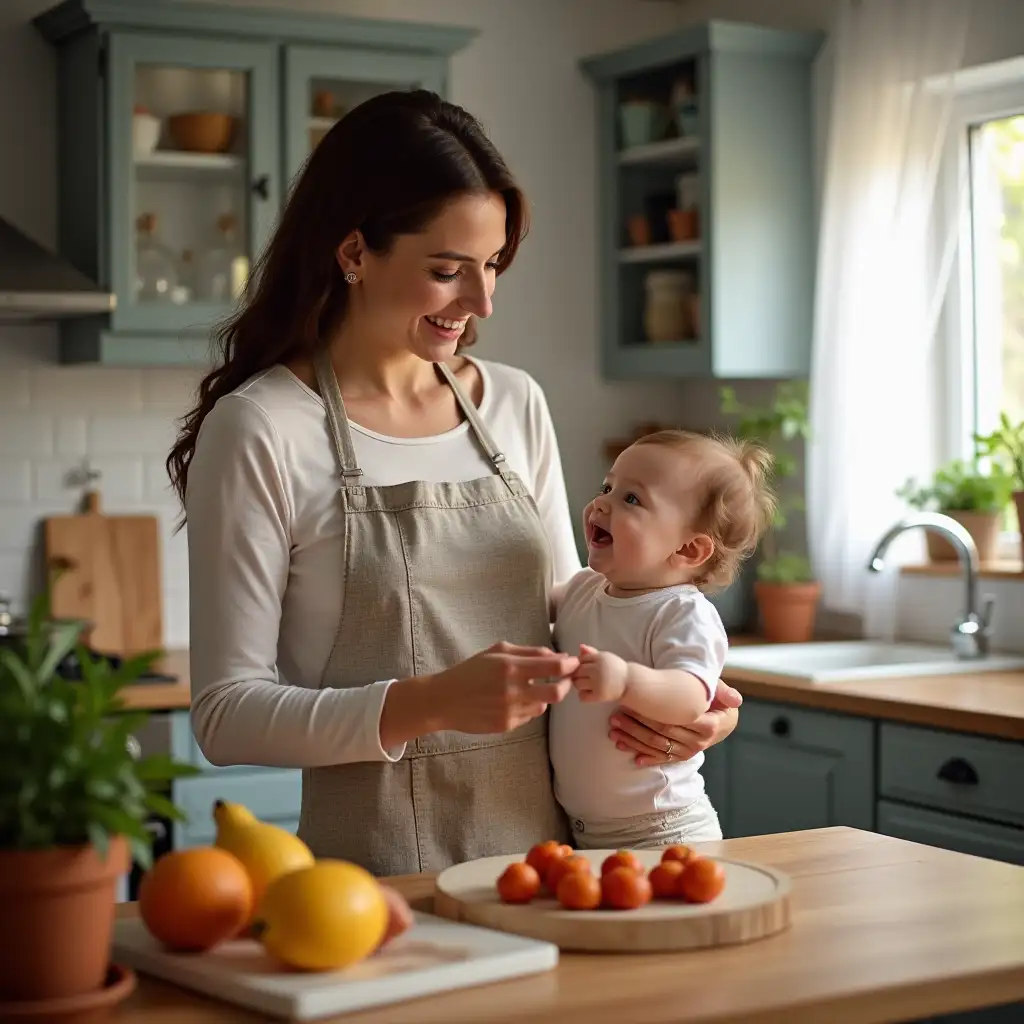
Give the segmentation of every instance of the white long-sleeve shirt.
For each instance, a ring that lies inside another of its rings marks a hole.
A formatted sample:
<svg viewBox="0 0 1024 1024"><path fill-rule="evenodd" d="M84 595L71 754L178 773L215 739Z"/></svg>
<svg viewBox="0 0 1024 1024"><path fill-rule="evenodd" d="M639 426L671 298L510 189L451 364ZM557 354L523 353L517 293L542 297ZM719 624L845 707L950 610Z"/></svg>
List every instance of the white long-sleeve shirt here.
<svg viewBox="0 0 1024 1024"><path fill-rule="evenodd" d="M343 597L342 515L337 494L337 469L322 399L286 368L275 365L220 400L204 420L189 470L186 503L190 582L190 663L193 727L202 752L214 764L255 764L293 768L398 759L405 746L383 750L378 733L388 679L346 689L318 688L340 622ZM569 579L579 568L556 437L543 391L526 372L502 364L474 359L484 381L480 414L509 463L533 492L552 550L556 583ZM390 438L350 423L364 485L388 485L412 480L459 482L494 472L465 421L450 432L423 438Z"/></svg>

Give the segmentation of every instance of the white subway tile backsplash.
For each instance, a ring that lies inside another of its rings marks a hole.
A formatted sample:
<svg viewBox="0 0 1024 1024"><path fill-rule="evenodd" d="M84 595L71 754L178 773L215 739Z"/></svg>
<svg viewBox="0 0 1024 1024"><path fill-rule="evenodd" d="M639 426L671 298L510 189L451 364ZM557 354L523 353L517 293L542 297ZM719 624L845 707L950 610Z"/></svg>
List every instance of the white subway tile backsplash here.
<svg viewBox="0 0 1024 1024"><path fill-rule="evenodd" d="M71 514L80 507L84 485L73 477L86 462L102 475L93 485L100 491L102 510L111 513L152 513L160 518L161 574L164 585L164 647L188 646L188 566L186 533L171 534L180 512L163 464L178 429L175 420L187 410L201 375L196 371L69 367L56 364L55 345L47 332L3 327L0 331L0 593L9 594L16 609L24 611L39 584L41 524L45 516Z"/></svg>
<svg viewBox="0 0 1024 1024"><path fill-rule="evenodd" d="M72 412L142 412L142 396L141 371L133 369L61 366L37 370L31 375L32 406L35 411Z"/></svg>
<svg viewBox="0 0 1024 1024"><path fill-rule="evenodd" d="M167 454L172 444L176 433L170 417L165 414L139 415L107 415L94 415L89 421L87 434L89 451L98 454Z"/></svg>
<svg viewBox="0 0 1024 1024"><path fill-rule="evenodd" d="M33 412L16 412L3 409L0 413L0 456L16 456L29 457L48 456L53 453L55 431L53 417Z"/></svg>
<svg viewBox="0 0 1024 1024"><path fill-rule="evenodd" d="M30 501L32 496L31 482L32 478L32 461L25 459L0 458L0 503L26 503Z"/></svg>

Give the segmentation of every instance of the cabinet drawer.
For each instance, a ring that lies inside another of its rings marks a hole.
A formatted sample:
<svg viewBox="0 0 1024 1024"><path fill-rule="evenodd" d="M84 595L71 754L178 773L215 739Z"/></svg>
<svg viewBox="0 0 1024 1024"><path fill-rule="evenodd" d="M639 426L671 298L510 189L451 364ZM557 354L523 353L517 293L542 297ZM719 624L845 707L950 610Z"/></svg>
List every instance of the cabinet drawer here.
<svg viewBox="0 0 1024 1024"><path fill-rule="evenodd" d="M174 801L189 818L186 823L175 823L175 847L212 842L216 831L212 815L213 801L220 799L244 805L260 820L290 828L298 819L301 800L301 770L265 770L251 775L244 775L237 772L216 773L209 776L181 780L174 783Z"/></svg>
<svg viewBox="0 0 1024 1024"><path fill-rule="evenodd" d="M880 729L880 796L1015 825L1024 825L1024 744L963 734L882 722Z"/></svg>
<svg viewBox="0 0 1024 1024"><path fill-rule="evenodd" d="M868 719L799 707L799 706L750 699L745 701L740 711L736 734L802 745L816 745L826 741L829 745L854 748L871 757L874 729L873 723Z"/></svg>
<svg viewBox="0 0 1024 1024"><path fill-rule="evenodd" d="M966 818L882 800L877 805L877 830L882 834L960 853L1024 865L1024 830Z"/></svg>

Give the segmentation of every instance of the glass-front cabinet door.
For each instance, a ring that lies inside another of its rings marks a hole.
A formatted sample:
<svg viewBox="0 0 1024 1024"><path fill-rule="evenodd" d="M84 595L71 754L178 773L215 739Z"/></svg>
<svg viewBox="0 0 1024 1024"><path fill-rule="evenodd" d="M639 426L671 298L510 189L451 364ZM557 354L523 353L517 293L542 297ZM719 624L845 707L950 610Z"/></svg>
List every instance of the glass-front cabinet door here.
<svg viewBox="0 0 1024 1024"><path fill-rule="evenodd" d="M278 210L280 196L277 51L274 45L117 32L111 36L108 57L110 268L117 304L112 327L121 332L204 334L232 309L246 287L250 270L270 233Z"/></svg>
<svg viewBox="0 0 1024 1024"><path fill-rule="evenodd" d="M337 120L353 107L377 94L392 90L424 88L444 95L446 60L442 57L425 56L340 47L323 47L287 46L285 53L285 94L286 114L285 177L291 183L312 151Z"/></svg>

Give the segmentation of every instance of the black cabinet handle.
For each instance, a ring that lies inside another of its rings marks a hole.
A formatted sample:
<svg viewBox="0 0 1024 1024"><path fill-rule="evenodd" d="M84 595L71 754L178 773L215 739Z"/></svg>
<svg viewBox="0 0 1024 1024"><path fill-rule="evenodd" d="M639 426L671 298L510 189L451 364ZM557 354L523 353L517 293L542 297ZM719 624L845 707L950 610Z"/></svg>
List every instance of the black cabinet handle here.
<svg viewBox="0 0 1024 1024"><path fill-rule="evenodd" d="M945 762L938 770L937 777L941 780L960 785L978 785L979 777L975 768L967 761L961 758L955 757Z"/></svg>
<svg viewBox="0 0 1024 1024"><path fill-rule="evenodd" d="M771 724L771 730L774 735L781 737L789 736L790 730L790 723L787 717L777 717Z"/></svg>
<svg viewBox="0 0 1024 1024"><path fill-rule="evenodd" d="M265 200L269 198L269 175L263 174L252 182L251 188L253 193Z"/></svg>

